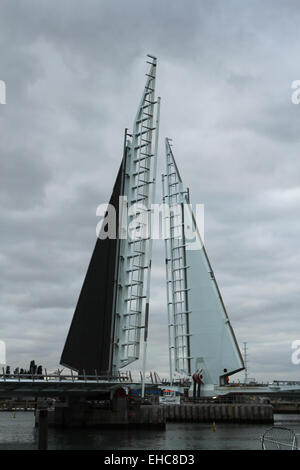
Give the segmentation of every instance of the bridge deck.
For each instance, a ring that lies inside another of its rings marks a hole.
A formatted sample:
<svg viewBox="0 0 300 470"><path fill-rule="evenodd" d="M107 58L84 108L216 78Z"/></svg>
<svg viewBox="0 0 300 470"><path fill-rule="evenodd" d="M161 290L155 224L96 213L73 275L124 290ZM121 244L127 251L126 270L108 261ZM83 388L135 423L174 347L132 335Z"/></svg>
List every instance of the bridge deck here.
<svg viewBox="0 0 300 470"><path fill-rule="evenodd" d="M111 391L121 387L140 388L142 384L131 381L125 377L119 377L103 378L95 376L82 377L74 376L58 376L45 375L41 376L4 376L0 377L0 398L16 397L54 397L70 395L75 396L94 397Z"/></svg>

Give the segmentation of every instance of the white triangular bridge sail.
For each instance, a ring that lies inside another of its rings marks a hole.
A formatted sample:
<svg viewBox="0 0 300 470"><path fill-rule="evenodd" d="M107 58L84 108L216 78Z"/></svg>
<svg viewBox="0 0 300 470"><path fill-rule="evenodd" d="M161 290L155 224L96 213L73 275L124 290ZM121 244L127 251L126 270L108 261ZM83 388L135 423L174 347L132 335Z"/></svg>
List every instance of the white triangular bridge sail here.
<svg viewBox="0 0 300 470"><path fill-rule="evenodd" d="M166 261L166 270L169 341L170 379L171 381L174 371L190 376L200 370L203 384L223 385L226 377L244 369L244 363L210 263L189 202L189 194L184 190L183 185L174 157L169 140L166 138L166 173L163 177L163 199L168 209L165 213L165 227L167 227L167 236L165 241Z"/></svg>

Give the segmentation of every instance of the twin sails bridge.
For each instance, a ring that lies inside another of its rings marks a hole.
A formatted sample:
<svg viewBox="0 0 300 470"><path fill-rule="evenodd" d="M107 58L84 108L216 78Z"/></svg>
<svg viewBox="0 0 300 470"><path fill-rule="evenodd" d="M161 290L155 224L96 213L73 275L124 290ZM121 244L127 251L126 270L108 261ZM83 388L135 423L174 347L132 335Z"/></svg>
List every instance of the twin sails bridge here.
<svg viewBox="0 0 300 470"><path fill-rule="evenodd" d="M165 426L167 420L196 421L273 422L273 407L269 404L215 404L214 399L223 395L251 394L267 397L271 394L300 393L300 383L276 383L264 386L243 385L236 387L228 385L229 376L245 369L243 359L193 212L189 192L184 186L175 158L171 139L165 138L165 171L159 180L162 197L165 252L165 279L166 283L165 320L168 327L168 336L169 382L146 381L148 331L151 326L151 280L153 233L152 211L156 198L160 111L160 98L156 98L157 59L149 54L145 85L131 131L125 128L123 153L109 203L85 277L59 363L69 369L69 373L56 375L46 374L0 374L0 399L34 399L36 422L39 428L39 448L47 448L47 426L86 428L96 426ZM164 408L155 401L150 403L144 400L145 394L153 385L156 390L167 387L186 395L182 403ZM127 367L142 359L141 381L134 381ZM111 207L115 215L115 226L111 236L108 224ZM142 400L136 403L132 394L140 389ZM175 379L175 373L181 377L182 383Z"/></svg>
<svg viewBox="0 0 300 470"><path fill-rule="evenodd" d="M114 376L118 384L122 369L142 359L142 396L144 396L146 380L148 329L151 324L151 312L152 222L151 211L156 198L160 111L160 97L156 98L157 58L148 54L146 80L131 132L125 129L123 153L109 203L116 211L116 236L107 236L107 225L104 219L85 277L59 363L72 371L67 383L59 377L56 381L63 388L86 387L91 376L91 390L105 388L104 383L111 384ZM244 369L244 362L192 210L189 193L184 187L174 155L170 139L165 138L165 172L159 180L163 203L168 209L164 214L164 225L168 228L165 240L166 318L169 342L166 352L169 356L170 384L174 384L174 372L193 383L193 378L200 382L203 393L214 393L214 388L225 385L229 376ZM27 377L9 378L4 375L1 379L1 386L16 390ZM54 379L49 380L44 376L42 385L33 380L36 390L39 386L50 391ZM133 221L138 221L131 233L127 227L131 227ZM192 227L195 240L189 240ZM83 380L73 378L73 371Z"/></svg>
<svg viewBox="0 0 300 470"><path fill-rule="evenodd" d="M148 329L151 324L151 284L152 244L151 209L156 197L160 107L160 99L155 97L157 58L148 55L149 70L146 75L146 82L134 121L132 133L125 129L123 155L110 200L116 212L116 237L105 237L106 226L104 221L85 278L61 358L61 364L81 374L93 374L97 371L113 375L141 358L143 365L143 390L144 394L147 353ZM190 204L189 195L183 184L168 137L165 141L165 173L162 177L163 201L169 209L164 216L164 222L168 229L165 242L166 282L166 322L168 322L170 380L172 384L174 372L186 377L200 376L203 387L225 384L225 378L245 368L243 360L210 263ZM132 236L122 234L125 216L126 228L135 220L139 221ZM187 235L192 226L197 240L190 242ZM124 199L127 205L124 210Z"/></svg>

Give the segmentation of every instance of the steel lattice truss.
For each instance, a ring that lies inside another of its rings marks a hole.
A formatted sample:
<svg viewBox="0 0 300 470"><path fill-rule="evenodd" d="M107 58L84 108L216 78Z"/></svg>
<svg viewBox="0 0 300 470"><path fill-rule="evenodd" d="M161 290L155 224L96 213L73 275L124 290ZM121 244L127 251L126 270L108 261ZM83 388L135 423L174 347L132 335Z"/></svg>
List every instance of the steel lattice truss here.
<svg viewBox="0 0 300 470"><path fill-rule="evenodd" d="M128 237L121 240L120 245L115 327L114 333L113 358L113 369L117 370L140 358L141 331L144 330L144 342L146 345L147 339L149 307L151 261L152 255L151 224L150 210L155 197L159 116L159 99L155 101L156 58L150 55L150 68L142 97L134 123L132 135L127 134L125 138L125 173L124 194L127 198L128 218L123 206L121 218L121 226L128 225Z"/></svg>
<svg viewBox="0 0 300 470"><path fill-rule="evenodd" d="M167 298L169 341L170 376L172 379L173 365L177 372L189 375L191 374L190 360L189 305L187 280L186 271L189 267L186 265L185 246L184 219L184 205L187 201L185 192L183 186L173 155L169 139L166 139L166 173L163 177L163 201L169 209L165 213L164 217L167 236L165 240L166 266Z"/></svg>

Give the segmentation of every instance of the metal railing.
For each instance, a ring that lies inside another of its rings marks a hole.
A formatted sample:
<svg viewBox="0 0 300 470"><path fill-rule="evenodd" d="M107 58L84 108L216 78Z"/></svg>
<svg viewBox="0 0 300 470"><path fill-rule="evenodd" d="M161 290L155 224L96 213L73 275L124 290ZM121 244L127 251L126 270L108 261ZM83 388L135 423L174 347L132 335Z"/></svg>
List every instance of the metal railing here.
<svg viewBox="0 0 300 470"><path fill-rule="evenodd" d="M7 374L4 369L0 375L0 381L9 381L13 380L18 381L32 381L30 382L39 381L55 381L59 382L63 381L80 382L118 382L122 383L126 382L131 383L132 379L130 372L126 373L120 373L113 375L109 374L97 373L97 371L92 375L83 373L82 375L74 374L71 370L71 374L55 373L49 373L45 370L44 374L28 373L11 373Z"/></svg>

